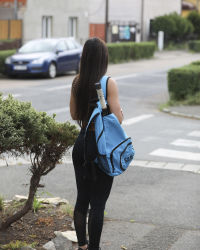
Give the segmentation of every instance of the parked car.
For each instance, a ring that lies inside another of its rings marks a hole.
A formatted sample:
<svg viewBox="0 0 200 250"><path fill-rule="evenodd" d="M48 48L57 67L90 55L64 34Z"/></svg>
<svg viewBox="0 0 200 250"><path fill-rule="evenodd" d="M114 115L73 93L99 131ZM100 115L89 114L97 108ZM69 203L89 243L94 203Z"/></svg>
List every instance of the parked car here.
<svg viewBox="0 0 200 250"><path fill-rule="evenodd" d="M37 74L41 74L46 76L50 78L54 78L58 74L64 73L68 71L79 71L80 59L82 51L82 46L73 38L62 38L58 39L41 39L33 40L28 42L24 45L13 55L5 59L5 73L9 76L15 76Z"/></svg>

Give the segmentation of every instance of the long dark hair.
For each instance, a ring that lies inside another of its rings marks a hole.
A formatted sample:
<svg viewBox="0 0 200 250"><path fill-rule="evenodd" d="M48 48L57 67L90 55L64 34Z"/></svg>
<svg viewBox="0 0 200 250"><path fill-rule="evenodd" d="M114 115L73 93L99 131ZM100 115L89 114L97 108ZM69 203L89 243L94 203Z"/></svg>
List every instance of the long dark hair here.
<svg viewBox="0 0 200 250"><path fill-rule="evenodd" d="M96 97L96 92L94 84L100 81L100 80L105 74L107 70L108 62L108 51L105 42L98 38L93 38L87 40L84 46L81 58L80 67L80 72L79 72L75 94L76 98L75 103L76 101L76 115L78 123L83 128L83 123L87 123L91 114L93 110L89 105L89 101Z"/></svg>

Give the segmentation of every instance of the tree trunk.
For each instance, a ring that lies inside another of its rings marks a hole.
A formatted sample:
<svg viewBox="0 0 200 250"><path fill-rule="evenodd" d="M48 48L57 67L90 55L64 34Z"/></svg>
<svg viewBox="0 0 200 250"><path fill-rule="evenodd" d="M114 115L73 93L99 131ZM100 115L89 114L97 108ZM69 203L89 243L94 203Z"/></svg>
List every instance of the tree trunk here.
<svg viewBox="0 0 200 250"><path fill-rule="evenodd" d="M30 183L29 196L27 201L22 209L13 215L9 217L4 221L1 223L0 227L0 231L6 231L7 229L10 225L24 216L31 210L35 194L37 190L38 185L40 180L40 174L36 173L35 172L31 178Z"/></svg>

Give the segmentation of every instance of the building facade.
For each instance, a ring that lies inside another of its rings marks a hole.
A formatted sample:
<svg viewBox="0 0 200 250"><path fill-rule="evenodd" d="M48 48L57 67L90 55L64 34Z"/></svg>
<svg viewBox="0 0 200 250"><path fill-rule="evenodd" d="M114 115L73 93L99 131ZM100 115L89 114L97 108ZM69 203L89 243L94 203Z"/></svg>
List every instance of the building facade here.
<svg viewBox="0 0 200 250"><path fill-rule="evenodd" d="M142 32L141 37L142 35L142 40L147 41L149 37L150 30L150 26L151 20L153 20L155 17L163 15L173 13L171 12L175 12L180 15L181 15L182 9L182 0L167 0L169 1L163 0L143 0L143 13L141 18L142 26Z"/></svg>
<svg viewBox="0 0 200 250"><path fill-rule="evenodd" d="M161 15L168 14L174 12L181 14L182 8L182 0L124 0L109 0L108 11L108 40L112 42L113 33L119 32L119 41L121 36L120 32L124 33L125 38L127 38L127 42L131 36L136 42L141 40L146 41L149 39L150 23L154 18ZM105 39L105 1L99 0L90 0L89 6L90 6L89 18L90 26L90 37L97 35ZM127 30L129 26L129 37L127 34L126 36ZM123 41L125 39L120 39ZM111 27L114 25L114 28ZM118 25L118 28L115 26ZM134 35L131 34L134 33Z"/></svg>
<svg viewBox="0 0 200 250"><path fill-rule="evenodd" d="M200 1L198 0L185 0L183 1L182 2L182 15L183 17L187 17L190 12L193 11L198 11L200 14Z"/></svg>
<svg viewBox="0 0 200 250"><path fill-rule="evenodd" d="M49 37L63 37L74 36L82 45L90 37L96 36L105 39L105 26L106 0L17 0L18 4L17 18L22 20L22 39L23 43L33 39ZM156 17L161 15L168 14L173 12L182 13L182 0L114 0L108 0L108 6L107 42L128 41L135 41L137 42L149 40L150 28L151 21ZM14 19L16 14L14 11L14 0L0 0L0 19ZM186 0L191 3L193 3L197 0ZM16 22L16 26L20 26Z"/></svg>
<svg viewBox="0 0 200 250"><path fill-rule="evenodd" d="M18 7L17 18L22 20L23 24L22 40L24 44L25 43L30 40L34 39L45 38L54 38L74 36L82 45L88 38L89 36L89 22L88 18L89 6L89 0L80 1L76 0L18 0ZM0 19L14 19L14 0L0 0L0 13L5 13L4 15L0 15Z"/></svg>

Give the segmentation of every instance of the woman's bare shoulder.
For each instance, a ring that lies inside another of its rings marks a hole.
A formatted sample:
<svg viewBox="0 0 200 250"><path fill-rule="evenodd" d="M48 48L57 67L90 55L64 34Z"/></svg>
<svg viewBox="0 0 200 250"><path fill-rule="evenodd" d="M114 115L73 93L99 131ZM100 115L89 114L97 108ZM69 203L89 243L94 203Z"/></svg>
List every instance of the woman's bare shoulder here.
<svg viewBox="0 0 200 250"><path fill-rule="evenodd" d="M117 85L116 81L112 78L109 78L108 80L107 89L108 93L113 92L111 91L117 90Z"/></svg>
<svg viewBox="0 0 200 250"><path fill-rule="evenodd" d="M73 84L75 82L76 84L78 77L78 75L76 75L72 82Z"/></svg>

